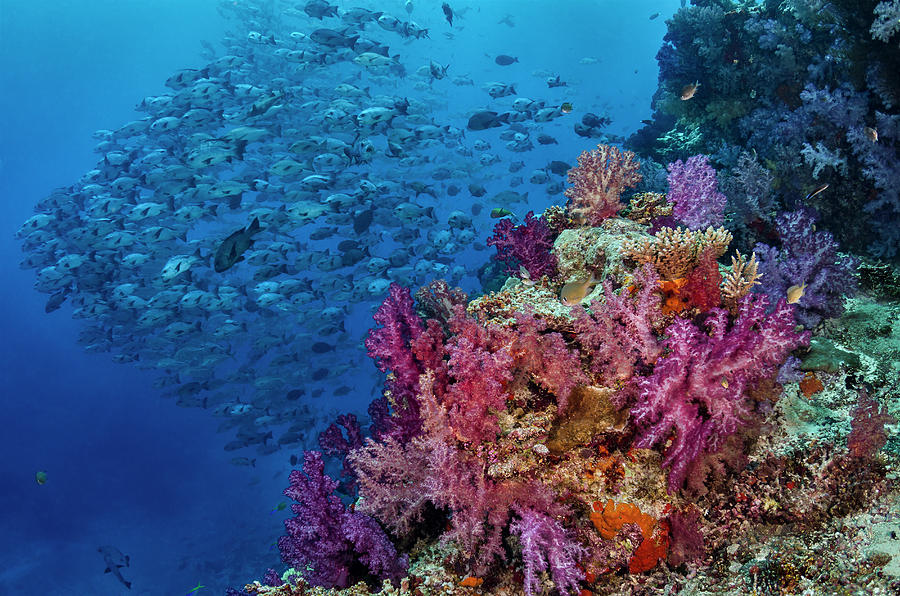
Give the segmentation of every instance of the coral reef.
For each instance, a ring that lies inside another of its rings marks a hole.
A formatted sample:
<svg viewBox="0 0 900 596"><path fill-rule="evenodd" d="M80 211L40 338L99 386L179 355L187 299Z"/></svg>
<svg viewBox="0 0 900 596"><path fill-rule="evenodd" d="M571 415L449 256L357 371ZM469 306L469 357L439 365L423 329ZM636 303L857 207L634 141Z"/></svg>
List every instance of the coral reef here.
<svg viewBox="0 0 900 596"><path fill-rule="evenodd" d="M900 330L859 320L870 302L854 302L841 319L837 308L820 310L822 336L806 348L812 332L798 330L798 305L750 289L767 275L754 256L732 255L730 268L718 265L732 238L728 230L664 228L651 236L650 218L627 219L611 213L594 226L560 227L552 246L540 248L558 261L558 274L524 278L514 271L501 290L473 299L438 282L418 292L418 313L409 290L392 285L365 343L377 366L388 375L384 396L373 403L371 436L363 440L353 417L342 417L324 433L353 483L349 510L333 493L338 483L324 475L320 454L307 452L302 471L293 471L287 494L297 501L280 544L284 561L293 567L280 580L245 585L248 594L581 594L662 593L666 590L714 591L728 584L739 592L792 593L829 585L841 559L811 564L812 553L847 539L836 534L840 517L877 515L884 524L900 521L900 511L891 510L900 449L893 431L895 404L885 405L898 371L878 362L897 357L888 343L876 357L865 354L876 345L847 345L845 329L861 323L891 334ZM788 213L783 248L812 246L823 267L836 267L831 236L791 235L803 217ZM867 570L843 579L849 587L897 589L896 576L877 574L893 560L881 550L866 556ZM600 282L583 300L569 303L561 298L564 286L587 277ZM548 221L577 222L557 209ZM836 288L825 295L835 302L843 298Z"/></svg>
<svg viewBox="0 0 900 596"><path fill-rule="evenodd" d="M667 32L658 54L659 86L653 100L654 116L625 143L643 159L652 159L661 164L699 154L707 155L723 180L722 190L728 197L727 220L750 226L739 247L747 252L756 241L772 244L767 236L777 228L770 219L778 210L811 207L820 212L819 226L833 232L845 248L896 262L900 256L900 127L900 47L897 42L899 4L894 0L776 2L693 0L667 20ZM690 100L681 100L683 86L699 82Z"/></svg>

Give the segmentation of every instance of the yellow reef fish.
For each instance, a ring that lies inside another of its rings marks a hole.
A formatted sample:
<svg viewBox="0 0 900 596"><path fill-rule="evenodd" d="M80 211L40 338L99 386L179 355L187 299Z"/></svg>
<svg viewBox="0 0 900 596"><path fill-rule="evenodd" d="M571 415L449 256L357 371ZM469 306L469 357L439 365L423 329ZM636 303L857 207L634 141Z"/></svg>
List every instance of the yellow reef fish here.
<svg viewBox="0 0 900 596"><path fill-rule="evenodd" d="M591 291L591 287L599 282L592 273L588 280L568 282L561 288L560 295L561 302L567 306L574 306L580 303Z"/></svg>
<svg viewBox="0 0 900 596"><path fill-rule="evenodd" d="M807 286L804 282L803 284L792 286L786 290L787 299L787 303L792 304L797 303L802 297Z"/></svg>

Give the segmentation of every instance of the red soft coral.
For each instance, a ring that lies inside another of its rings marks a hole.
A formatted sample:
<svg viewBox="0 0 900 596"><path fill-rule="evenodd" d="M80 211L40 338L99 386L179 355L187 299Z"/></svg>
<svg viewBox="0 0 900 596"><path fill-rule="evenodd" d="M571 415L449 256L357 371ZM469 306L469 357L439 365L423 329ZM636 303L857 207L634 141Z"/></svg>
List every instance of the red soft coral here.
<svg viewBox="0 0 900 596"><path fill-rule="evenodd" d="M449 358L447 371L449 383L443 393L437 384L435 393L440 397L440 402L447 410L450 424L459 440L477 443L494 438L498 428L495 412L504 410L507 397L506 385L513 380L512 362L507 343L498 339L499 330L494 327L486 327L467 317L463 306L456 306L448 325L453 334L444 347Z"/></svg>
<svg viewBox="0 0 900 596"><path fill-rule="evenodd" d="M622 192L626 187L633 187L641 181L642 177L638 172L640 165L632 151L620 151L617 147L600 144L595 150L582 152L578 159L579 165L568 172L568 181L574 185L566 190L565 194L569 199L568 209L571 214L579 216L589 225L598 226L603 220L616 215L623 206L619 199Z"/></svg>
<svg viewBox="0 0 900 596"><path fill-rule="evenodd" d="M587 383L587 378L581 368L581 361L578 353L568 348L564 338L559 332L547 332L547 324L544 320L536 318L531 312L516 312L516 328L512 334L511 352L515 361L515 367L529 375L540 385L556 395L559 413L565 411L570 393L577 385Z"/></svg>

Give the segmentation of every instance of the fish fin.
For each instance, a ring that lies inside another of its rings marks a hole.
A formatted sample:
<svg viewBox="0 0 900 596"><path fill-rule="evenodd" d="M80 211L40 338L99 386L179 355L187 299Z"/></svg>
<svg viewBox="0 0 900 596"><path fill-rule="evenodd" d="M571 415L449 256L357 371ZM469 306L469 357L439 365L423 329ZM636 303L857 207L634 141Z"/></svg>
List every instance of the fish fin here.
<svg viewBox="0 0 900 596"><path fill-rule="evenodd" d="M247 230L248 233L254 233L260 231L261 229L260 223L258 217L255 217L248 227Z"/></svg>
<svg viewBox="0 0 900 596"><path fill-rule="evenodd" d="M127 555L125 557L125 566L129 566L130 564L130 557L131 556Z"/></svg>
<svg viewBox="0 0 900 596"><path fill-rule="evenodd" d="M124 581L123 579L123 582L125 585L127 589L131 589L131 587L132 583L128 581Z"/></svg>
<svg viewBox="0 0 900 596"><path fill-rule="evenodd" d="M104 573L111 573L111 570L108 566L104 571Z"/></svg>

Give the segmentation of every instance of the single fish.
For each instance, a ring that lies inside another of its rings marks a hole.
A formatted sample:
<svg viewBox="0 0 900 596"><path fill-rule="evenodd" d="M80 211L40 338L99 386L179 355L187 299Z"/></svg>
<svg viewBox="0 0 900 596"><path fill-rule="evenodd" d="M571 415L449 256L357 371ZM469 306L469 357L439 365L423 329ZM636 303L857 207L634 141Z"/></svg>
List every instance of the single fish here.
<svg viewBox="0 0 900 596"><path fill-rule="evenodd" d="M217 250L214 259L214 270L219 273L224 272L235 264L243 259L243 253L250 248L254 235L261 230L258 218L255 218L247 228L242 228L229 235L222 243Z"/></svg>
<svg viewBox="0 0 900 596"><path fill-rule="evenodd" d="M508 209L504 208L498 208L491 209L490 216L492 218L498 219L504 217L511 216L515 217L514 213Z"/></svg>
<svg viewBox="0 0 900 596"><path fill-rule="evenodd" d="M199 590L206 587L207 586L201 585L200 585L198 581L198 585L190 590L185 596L192 596L196 594Z"/></svg>
<svg viewBox="0 0 900 596"><path fill-rule="evenodd" d="M811 191L805 198L806 202L807 201L822 192L826 190L830 185L826 183Z"/></svg>
<svg viewBox="0 0 900 596"><path fill-rule="evenodd" d="M803 283L799 285L794 285L788 288L786 292L787 300L787 304L793 304L798 302L804 295L807 284Z"/></svg>
<svg viewBox="0 0 900 596"><path fill-rule="evenodd" d="M878 142L878 133L876 129L871 127L866 126L864 129L864 133L866 137L872 142Z"/></svg>
<svg viewBox="0 0 900 596"><path fill-rule="evenodd" d="M442 5L442 10L445 17L451 27L453 26L453 11L451 7L445 1Z"/></svg>
<svg viewBox="0 0 900 596"><path fill-rule="evenodd" d="M568 282L561 288L560 295L561 302L567 306L574 306L580 303L590 292L592 286L599 282L592 273L588 280Z"/></svg>
<svg viewBox="0 0 900 596"><path fill-rule="evenodd" d="M507 66L519 61L517 57L513 57L508 55L500 54L495 59L495 63L502 66Z"/></svg>
<svg viewBox="0 0 900 596"><path fill-rule="evenodd" d="M279 502L270 512L270 515L282 511L286 509L289 503L281 501L283 502ZM296 456L292 456L293 459ZM294 462L292 462L292 465L294 465Z"/></svg>
<svg viewBox="0 0 900 596"><path fill-rule="evenodd" d="M686 85L681 89L680 99L683 101L690 100L695 94L700 85L699 81L694 83Z"/></svg>
<svg viewBox="0 0 900 596"><path fill-rule="evenodd" d="M131 582L125 580L119 571L121 567L128 567L130 563L130 557L124 554L113 546L102 546L97 548L103 557L104 562L106 566L104 573L111 573L123 584L129 589L131 588Z"/></svg>
<svg viewBox="0 0 900 596"><path fill-rule="evenodd" d="M45 471L38 471L35 475L35 479L38 485L43 485L46 483L47 479L47 472Z"/></svg>

